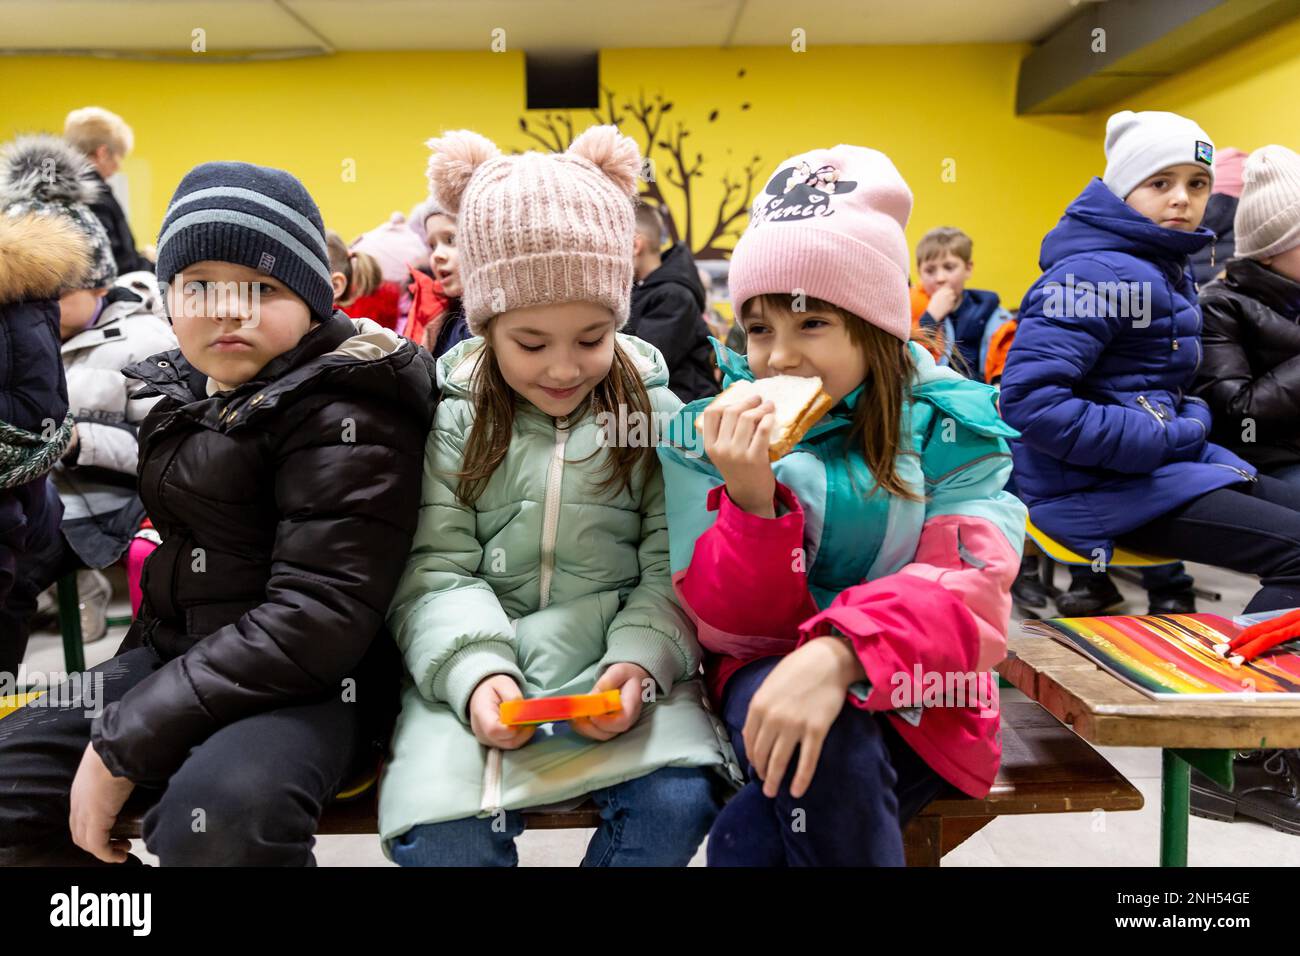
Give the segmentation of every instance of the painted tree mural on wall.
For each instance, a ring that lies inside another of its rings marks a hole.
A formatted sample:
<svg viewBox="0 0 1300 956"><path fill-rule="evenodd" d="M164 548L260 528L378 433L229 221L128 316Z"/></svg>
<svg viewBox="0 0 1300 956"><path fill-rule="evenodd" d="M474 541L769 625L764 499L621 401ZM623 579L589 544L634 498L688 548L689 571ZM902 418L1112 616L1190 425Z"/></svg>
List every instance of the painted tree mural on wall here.
<svg viewBox="0 0 1300 956"><path fill-rule="evenodd" d="M595 123L612 124L638 141L646 168L640 183L640 197L661 209L672 242L684 242L697 259L729 258L732 246L745 227L756 182L761 172L761 157L755 153L739 172L729 167L718 173L701 152L690 148L691 129L672 114L674 104L659 91L648 98L643 89L633 98L602 87L600 107L589 111ZM575 129L574 111L547 111L519 117L519 129L532 143L544 149L557 152L566 149L581 128ZM721 197L713 213L713 223L700 231L695 228L700 181L720 174ZM709 123L717 122L723 111L714 107L706 118ZM673 207L683 210L680 223L672 212ZM751 104L744 101L737 108L746 112Z"/></svg>

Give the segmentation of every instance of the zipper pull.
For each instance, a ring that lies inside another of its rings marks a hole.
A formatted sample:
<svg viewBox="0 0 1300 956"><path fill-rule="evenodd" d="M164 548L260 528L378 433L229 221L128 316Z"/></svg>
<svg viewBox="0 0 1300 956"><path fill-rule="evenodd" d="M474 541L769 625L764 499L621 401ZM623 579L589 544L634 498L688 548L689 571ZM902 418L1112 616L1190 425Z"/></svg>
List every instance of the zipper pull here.
<svg viewBox="0 0 1300 956"><path fill-rule="evenodd" d="M1140 395L1137 400L1138 404L1156 418L1164 427L1165 423L1165 418L1161 409L1150 402L1145 395Z"/></svg>
<svg viewBox="0 0 1300 956"><path fill-rule="evenodd" d="M1172 351L1178 351L1180 347L1177 337L1172 340Z"/></svg>

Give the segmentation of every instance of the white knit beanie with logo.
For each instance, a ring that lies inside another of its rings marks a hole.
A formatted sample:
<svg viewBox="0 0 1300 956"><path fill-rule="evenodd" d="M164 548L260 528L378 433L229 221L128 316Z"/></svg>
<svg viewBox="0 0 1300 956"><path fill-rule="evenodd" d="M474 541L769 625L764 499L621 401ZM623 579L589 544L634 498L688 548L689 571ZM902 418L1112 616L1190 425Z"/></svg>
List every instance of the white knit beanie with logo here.
<svg viewBox="0 0 1300 956"><path fill-rule="evenodd" d="M1107 122L1105 144L1107 165L1102 178L1106 186L1119 198L1124 199L1148 177L1166 168L1187 164L1203 165L1213 185L1214 173L1214 145L1205 131L1193 121L1175 113L1160 111L1135 112L1126 110L1111 115Z"/></svg>

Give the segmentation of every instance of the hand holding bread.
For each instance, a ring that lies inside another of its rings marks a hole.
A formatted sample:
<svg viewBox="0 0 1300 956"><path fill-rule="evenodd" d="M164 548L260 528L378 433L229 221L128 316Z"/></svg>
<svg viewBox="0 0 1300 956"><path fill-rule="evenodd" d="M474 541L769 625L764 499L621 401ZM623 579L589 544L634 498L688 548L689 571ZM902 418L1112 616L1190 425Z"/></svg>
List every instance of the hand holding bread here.
<svg viewBox="0 0 1300 956"><path fill-rule="evenodd" d="M702 436L706 453L725 481L728 496L742 509L764 517L774 517L775 480L770 464L794 448L806 432L832 405L831 397L822 390L821 378L781 375L758 380L734 383L705 408L695 424Z"/></svg>

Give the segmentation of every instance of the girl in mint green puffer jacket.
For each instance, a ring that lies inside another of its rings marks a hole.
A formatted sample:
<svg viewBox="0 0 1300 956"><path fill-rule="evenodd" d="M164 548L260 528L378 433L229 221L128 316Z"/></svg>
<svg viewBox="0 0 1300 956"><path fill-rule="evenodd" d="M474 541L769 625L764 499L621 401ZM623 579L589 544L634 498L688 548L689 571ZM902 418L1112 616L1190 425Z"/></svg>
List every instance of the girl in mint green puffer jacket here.
<svg viewBox="0 0 1300 956"><path fill-rule="evenodd" d="M739 772L722 726L709 711L699 676L700 653L692 624L677 604L670 578L663 479L654 449L656 422L669 420L679 408L658 350L617 330L626 321L631 280L634 180L641 164L634 144L610 126L582 133L565 154L502 156L490 142L465 130L431 141L430 182L442 208L457 211L466 315L475 336L445 355L437 368L443 396L428 443L419 527L388 621L405 657L408 676L391 756L380 786L380 829L386 853L402 865L508 865L516 861L514 839L523 829L521 810L596 802L603 820L583 860L586 865L684 865L695 852ZM498 708L505 699L619 689L622 712L605 717L519 728L502 725Z"/></svg>

